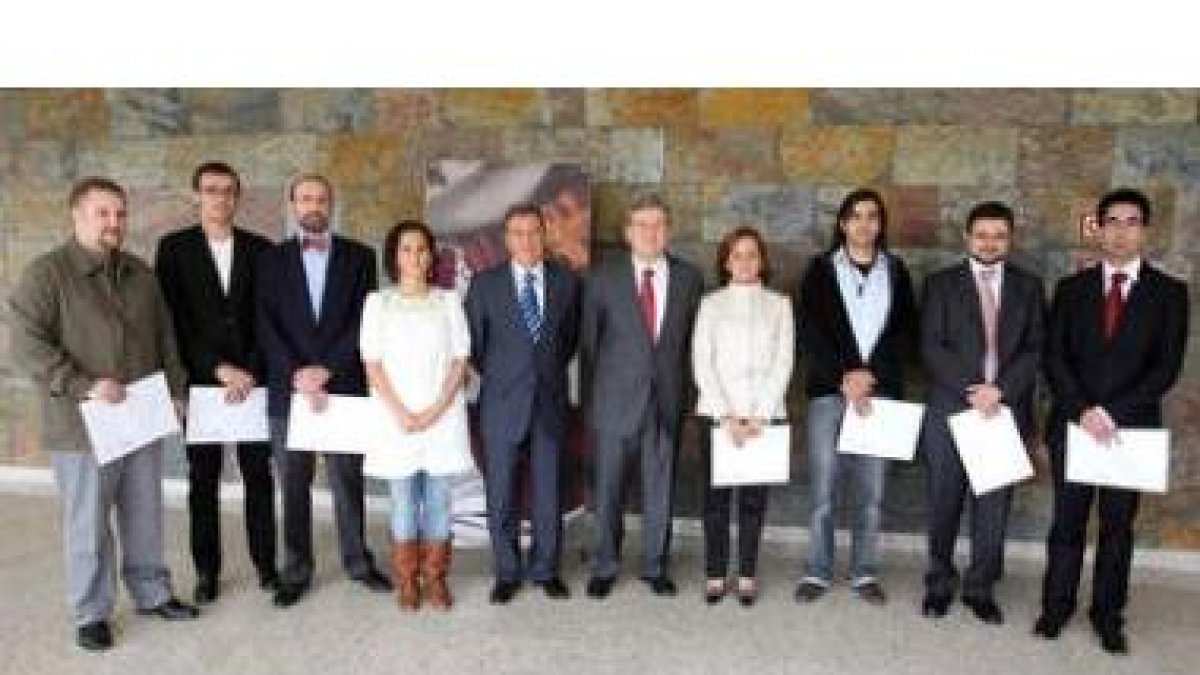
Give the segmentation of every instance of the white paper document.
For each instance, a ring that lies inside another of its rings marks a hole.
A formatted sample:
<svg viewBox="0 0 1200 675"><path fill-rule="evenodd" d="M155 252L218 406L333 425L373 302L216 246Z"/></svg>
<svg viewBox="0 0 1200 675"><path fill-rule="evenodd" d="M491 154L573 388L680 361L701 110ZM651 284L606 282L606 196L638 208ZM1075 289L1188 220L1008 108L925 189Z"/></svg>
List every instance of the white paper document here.
<svg viewBox="0 0 1200 675"><path fill-rule="evenodd" d="M189 389L186 429L186 444L209 444L247 442L263 442L269 440L266 388L255 387L241 403L232 404L226 402L224 388L215 386L194 386Z"/></svg>
<svg viewBox="0 0 1200 675"><path fill-rule="evenodd" d="M789 425L765 425L758 436L747 439L741 447L734 445L727 432L719 426L711 428L711 469L712 485L716 487L767 484L783 484L789 481L791 434Z"/></svg>
<svg viewBox="0 0 1200 675"><path fill-rule="evenodd" d="M1101 444L1079 426L1073 423L1068 425L1066 456L1066 481L1127 489L1138 491L1162 493L1167 492L1169 431L1164 429L1118 429L1115 442L1108 445Z"/></svg>
<svg viewBox="0 0 1200 675"><path fill-rule="evenodd" d="M314 413L307 400L297 393L291 400L287 440L288 450L335 453L366 454L376 447L387 447L395 444L393 437L400 434L390 415L378 400L369 397L329 395L327 408L319 413Z"/></svg>
<svg viewBox="0 0 1200 675"><path fill-rule="evenodd" d="M92 400L81 403L80 408L86 430L98 463L102 465L129 454L163 437L180 431L179 423L167 385L164 373L160 371L125 386L126 397L121 403L113 404Z"/></svg>
<svg viewBox="0 0 1200 675"><path fill-rule="evenodd" d="M1034 474L1023 439L1008 406L1002 406L998 412L990 418L986 418L976 410L970 409L948 417L948 424L973 492L977 496L1029 478Z"/></svg>
<svg viewBox="0 0 1200 675"><path fill-rule="evenodd" d="M852 406L846 406L838 441L838 451L845 454L869 455L889 459L911 461L915 453L920 432L924 410L924 405L909 402L878 398L871 398L870 414L864 417L859 415Z"/></svg>

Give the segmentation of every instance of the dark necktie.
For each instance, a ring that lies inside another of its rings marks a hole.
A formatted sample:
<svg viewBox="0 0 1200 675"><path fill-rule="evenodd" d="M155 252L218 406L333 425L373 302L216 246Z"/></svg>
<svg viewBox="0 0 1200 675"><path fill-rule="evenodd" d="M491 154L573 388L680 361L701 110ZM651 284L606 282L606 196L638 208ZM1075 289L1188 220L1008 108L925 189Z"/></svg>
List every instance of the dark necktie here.
<svg viewBox="0 0 1200 675"><path fill-rule="evenodd" d="M656 342L657 336L656 324L657 312L656 296L653 283L655 272L652 268L643 269L639 295L639 302L642 314L647 330L652 342Z"/></svg>
<svg viewBox="0 0 1200 675"><path fill-rule="evenodd" d="M536 289L537 276L532 272L526 272L519 297L519 304L524 321L534 342L538 342L540 338L540 330L542 326L542 314L539 304Z"/></svg>
<svg viewBox="0 0 1200 675"><path fill-rule="evenodd" d="M1128 277L1126 273L1118 271L1111 274L1111 281L1104 305L1104 328L1106 340L1112 340L1120 321L1124 303L1123 287Z"/></svg>

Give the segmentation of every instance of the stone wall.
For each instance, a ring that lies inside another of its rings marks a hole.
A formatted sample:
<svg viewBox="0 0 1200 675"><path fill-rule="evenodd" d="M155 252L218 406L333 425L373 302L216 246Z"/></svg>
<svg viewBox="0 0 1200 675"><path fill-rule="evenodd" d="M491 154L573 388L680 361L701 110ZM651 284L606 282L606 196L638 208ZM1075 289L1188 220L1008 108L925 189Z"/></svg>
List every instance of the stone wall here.
<svg viewBox="0 0 1200 675"><path fill-rule="evenodd" d="M1004 199L1017 209L1019 258L1052 280L1090 257L1091 249L1080 237L1079 222L1103 190L1122 183L1146 188L1161 215L1154 230L1154 256L1171 271L1194 283L1200 248L1200 132L1196 90L925 89L921 90L678 89L310 90L221 89L213 90L0 90L0 290L6 297L24 264L62 238L69 227L64 197L74 178L93 173L108 174L131 189L131 248L146 255L161 232L192 220L188 179L194 166L206 159L225 159L239 169L246 184L241 218L259 229L275 228L282 212L282 185L294 172L313 170L329 174L339 188L346 231L375 245L396 219L422 214L425 161L439 158L554 159L580 162L592 174L595 246L619 243L624 205L636 190L662 190L677 212L677 249L711 273L716 242L725 231L744 222L762 227L770 240L780 288L792 290L808 257L827 243L836 204L850 188L869 184L885 191L892 214L891 241L919 277L960 255L962 219L972 204L983 199ZM1197 379L1199 341L1193 340L1182 383L1170 397L1167 413L1175 435L1170 494L1144 500L1140 532L1144 545L1200 550L1200 386ZM12 374L6 331L0 334L0 465L45 465L27 385ZM918 466L892 467L884 528L920 532L924 522L923 476ZM1047 486L1021 487L1012 522L1015 537L1041 538L1049 515ZM775 492L772 521L801 524L806 501L804 455L797 455L794 486ZM680 497L685 512L695 508L694 459L687 452L681 464Z"/></svg>

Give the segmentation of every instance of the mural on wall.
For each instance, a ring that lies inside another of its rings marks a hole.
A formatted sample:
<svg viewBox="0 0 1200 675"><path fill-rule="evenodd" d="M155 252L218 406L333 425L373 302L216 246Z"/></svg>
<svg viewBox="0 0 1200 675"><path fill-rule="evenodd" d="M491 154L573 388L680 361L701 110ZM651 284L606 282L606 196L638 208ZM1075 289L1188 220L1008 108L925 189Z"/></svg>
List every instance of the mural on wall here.
<svg viewBox="0 0 1200 675"><path fill-rule="evenodd" d="M440 287L454 289L464 296L473 274L507 260L503 237L503 215L511 205L529 201L540 206L546 226L548 254L580 272L588 265L591 233L590 189L588 175L578 165L550 162L525 162L519 163L448 159L429 162L426 172L426 220L438 238L433 280ZM486 501L482 472L484 452L472 414L472 449L478 471L457 481L453 492L456 542L487 542ZM571 513L581 513L584 502L583 458L585 453L585 437L579 405L577 367L572 363L570 381L573 420L569 430L567 458L564 463L565 507ZM527 498L526 469L524 459L518 472L523 503ZM473 375L467 392L473 403L479 386Z"/></svg>

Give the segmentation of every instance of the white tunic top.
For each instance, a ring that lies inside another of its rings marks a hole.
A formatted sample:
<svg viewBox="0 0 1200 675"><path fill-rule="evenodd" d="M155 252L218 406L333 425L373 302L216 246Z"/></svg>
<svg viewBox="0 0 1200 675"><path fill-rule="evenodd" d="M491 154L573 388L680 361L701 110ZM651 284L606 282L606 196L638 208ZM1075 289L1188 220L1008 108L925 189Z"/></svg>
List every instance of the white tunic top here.
<svg viewBox="0 0 1200 675"><path fill-rule="evenodd" d="M698 413L716 418L729 415L763 418L786 418L786 394L792 370L795 350L793 315L790 301L783 295L756 284L730 284L702 298L694 330L692 364L699 392Z"/></svg>
<svg viewBox="0 0 1200 675"><path fill-rule="evenodd" d="M405 298L393 287L369 294L365 302L360 333L360 349L363 361L379 361L393 389L406 409L415 412L425 409L436 401L454 359L468 357L470 350L470 337L461 300L455 292L432 288L425 298ZM424 431L409 433L402 430L390 446L367 454L363 467L364 474L382 478L403 478L422 470L434 475L464 474L472 469L465 397L460 389L450 406L434 424Z"/></svg>

